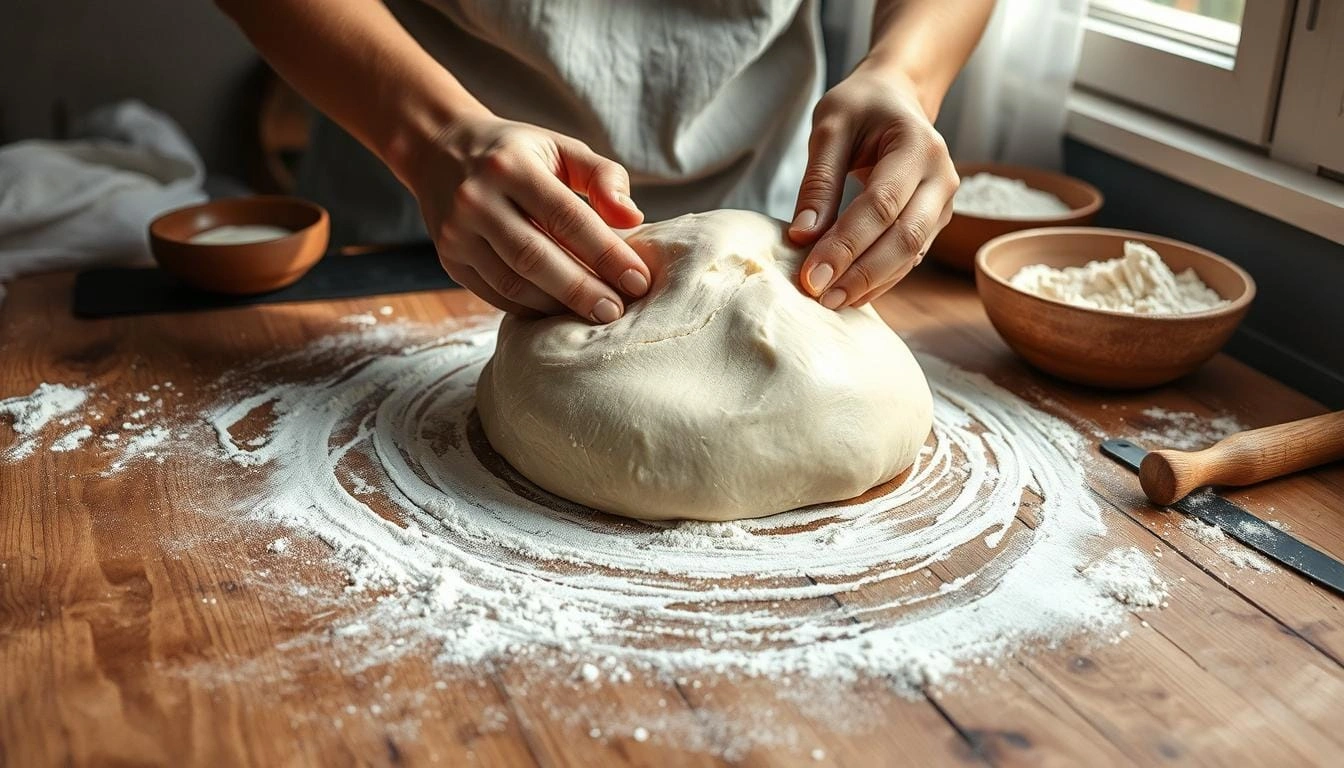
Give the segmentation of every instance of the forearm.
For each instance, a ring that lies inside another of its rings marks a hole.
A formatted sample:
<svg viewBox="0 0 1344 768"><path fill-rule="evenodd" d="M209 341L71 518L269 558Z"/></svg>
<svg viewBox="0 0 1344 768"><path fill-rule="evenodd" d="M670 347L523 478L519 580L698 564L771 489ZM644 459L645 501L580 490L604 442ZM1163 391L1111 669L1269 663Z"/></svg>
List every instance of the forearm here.
<svg viewBox="0 0 1344 768"><path fill-rule="evenodd" d="M887 69L908 78L915 85L920 103L930 120L934 119L951 84L972 53L987 23L994 6L994 0L877 0L874 16L870 50L861 65Z"/></svg>
<svg viewBox="0 0 1344 768"><path fill-rule="evenodd" d="M414 171L417 148L433 141L437 135L464 115L487 113L484 107L446 70L419 45L382 3L375 0L217 0L219 6L236 21L269 64L309 101L367 146L406 184Z"/></svg>

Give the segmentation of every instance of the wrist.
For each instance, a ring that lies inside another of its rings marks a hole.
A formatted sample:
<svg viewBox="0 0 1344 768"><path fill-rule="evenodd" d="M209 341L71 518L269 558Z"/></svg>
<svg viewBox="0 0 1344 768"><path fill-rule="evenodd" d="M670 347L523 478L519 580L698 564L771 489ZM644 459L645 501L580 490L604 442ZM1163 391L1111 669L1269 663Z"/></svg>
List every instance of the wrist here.
<svg viewBox="0 0 1344 768"><path fill-rule="evenodd" d="M487 108L459 87L460 94L449 94L442 98L409 99L401 103L386 139L378 151L379 156L398 179L414 192L422 182L423 175L431 170L428 158L442 152L444 147L451 143L451 135L462 131L471 121L494 116Z"/></svg>
<svg viewBox="0 0 1344 768"><path fill-rule="evenodd" d="M905 91L916 101L929 121L933 122L937 117L946 88L919 63L909 61L907 56L893 55L874 47L855 67L854 74L863 73L880 79L889 86L893 86Z"/></svg>

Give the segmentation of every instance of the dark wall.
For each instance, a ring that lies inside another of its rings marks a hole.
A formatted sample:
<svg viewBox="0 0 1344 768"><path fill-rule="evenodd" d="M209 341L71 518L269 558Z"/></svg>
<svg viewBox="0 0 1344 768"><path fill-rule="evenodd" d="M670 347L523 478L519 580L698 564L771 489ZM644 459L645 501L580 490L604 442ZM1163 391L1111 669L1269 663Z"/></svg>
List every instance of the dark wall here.
<svg viewBox="0 0 1344 768"><path fill-rule="evenodd" d="M255 133L254 117L247 108L257 92L258 58L235 25L208 0L134 0L130 2L91 2L87 0L21 0L16 4L7 2L0 26L0 143L21 139L58 137L61 110L72 117L113 101L134 97L168 114L183 126L212 172L243 175L245 138Z"/></svg>
<svg viewBox="0 0 1344 768"><path fill-rule="evenodd" d="M1097 186L1107 198L1097 225L1139 230L1187 241L1225 256L1246 269L1256 281L1258 292L1248 316L1225 351L1332 407L1344 407L1344 247L1074 140L1067 140L1065 150L1066 171Z"/></svg>

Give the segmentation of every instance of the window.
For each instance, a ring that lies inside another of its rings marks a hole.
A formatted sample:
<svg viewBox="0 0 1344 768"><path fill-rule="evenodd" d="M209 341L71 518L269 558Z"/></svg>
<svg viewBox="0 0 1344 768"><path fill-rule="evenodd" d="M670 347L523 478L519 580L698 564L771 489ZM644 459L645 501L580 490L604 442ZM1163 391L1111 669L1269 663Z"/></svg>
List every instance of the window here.
<svg viewBox="0 0 1344 768"><path fill-rule="evenodd" d="M1075 92L1070 101L1069 133L1084 142L1337 243L1344 244L1344 80L1344 0L1090 0Z"/></svg>
<svg viewBox="0 0 1344 768"><path fill-rule="evenodd" d="M1291 0L1093 0L1084 33L1083 49L1077 80L1079 84L1257 145L1265 145L1270 138L1295 3Z"/></svg>
<svg viewBox="0 0 1344 768"><path fill-rule="evenodd" d="M1227 69L1232 69L1241 31L1242 20L1245 9L1245 0L1093 0L1088 16L1185 44L1212 55L1214 63Z"/></svg>

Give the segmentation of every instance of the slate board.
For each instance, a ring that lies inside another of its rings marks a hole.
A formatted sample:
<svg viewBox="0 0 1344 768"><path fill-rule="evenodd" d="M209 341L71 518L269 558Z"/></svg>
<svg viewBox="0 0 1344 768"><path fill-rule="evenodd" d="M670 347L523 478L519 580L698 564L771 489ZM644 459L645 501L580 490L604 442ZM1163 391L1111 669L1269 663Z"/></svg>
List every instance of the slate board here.
<svg viewBox="0 0 1344 768"><path fill-rule="evenodd" d="M72 308L75 315L85 318L198 311L273 303L309 301L454 288L459 286L442 270L432 243L425 242L352 255L329 254L295 284L273 292L250 296L234 296L204 292L186 285L159 268L98 268L82 271L77 275L73 289Z"/></svg>

